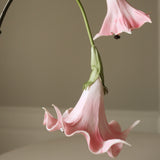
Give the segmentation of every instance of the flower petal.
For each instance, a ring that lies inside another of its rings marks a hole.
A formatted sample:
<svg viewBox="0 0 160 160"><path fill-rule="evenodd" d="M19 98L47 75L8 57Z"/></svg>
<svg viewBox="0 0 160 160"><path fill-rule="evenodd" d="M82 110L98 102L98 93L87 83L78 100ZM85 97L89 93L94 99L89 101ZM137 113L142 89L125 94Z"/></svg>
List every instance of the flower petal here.
<svg viewBox="0 0 160 160"><path fill-rule="evenodd" d="M106 36L115 34L116 35L120 34L121 32L125 32L131 34L131 32L133 29L140 28L143 24L147 22L151 23L151 20L149 16L145 13L132 7L132 6L128 4L126 0L106 0L107 2L108 10L105 18L101 28L99 32L95 35L94 40L101 36Z"/></svg>
<svg viewBox="0 0 160 160"><path fill-rule="evenodd" d="M139 121L137 121L126 130L122 132L119 124L115 121L114 120L109 123L107 121L106 114L105 116L104 99L104 94L102 82L100 78L98 78L92 85L85 90L83 92L79 100L74 108L70 108L66 110L62 116L60 111L57 107L53 105L56 111L57 115L57 119L55 119L45 108L44 124L49 131L53 131L61 129L63 130L66 136L71 136L78 133L83 135L87 141L88 147L91 152L95 154L99 154L107 152L110 157L117 157L120 152L123 146L123 144L129 145L125 140L129 132L133 127L139 123Z"/></svg>
<svg viewBox="0 0 160 160"><path fill-rule="evenodd" d="M48 112L46 108L43 107L43 108L45 111L43 125L46 125L46 129L49 131L61 130L59 129L62 128L62 116L60 111L55 105L54 107L57 114L57 118L59 119L56 119Z"/></svg>
<svg viewBox="0 0 160 160"><path fill-rule="evenodd" d="M107 152L109 156L113 158L118 156L120 152L122 149L124 143L117 143L113 145L112 145L108 151ZM127 143L128 144L127 145L131 146L131 145ZM126 141L122 141L124 142ZM125 144L126 144L126 143L125 143Z"/></svg>
<svg viewBox="0 0 160 160"><path fill-rule="evenodd" d="M94 135L90 135L90 133L86 131L82 130L78 130L76 131L72 134L70 135L66 135L69 136L73 136L71 135L79 133L81 134L85 137L88 145L89 150L94 154L99 154L107 152L110 157L114 157L118 156L118 155L120 152L123 146L123 144L125 144L129 146L131 146L130 144L123 140L119 139L111 139L104 141L103 141L100 136L99 138L99 134L95 137Z"/></svg>
<svg viewBox="0 0 160 160"><path fill-rule="evenodd" d="M128 129L127 129L122 132L124 138L125 140L131 130L140 123L140 120L135 121Z"/></svg>
<svg viewBox="0 0 160 160"><path fill-rule="evenodd" d="M113 131L111 132L119 133L117 134L121 133L121 128L118 122L114 120L113 120L109 123L110 129Z"/></svg>
<svg viewBox="0 0 160 160"><path fill-rule="evenodd" d="M112 149L112 152L115 153L117 153L112 155L113 156L109 155L112 157L116 157L119 153L121 151L116 149L118 148L114 146L119 146L117 145L122 146L124 144L129 145L127 146L132 146L130 144L123 140L119 139L113 139L105 141L103 146L99 153L104 153L104 151L108 153L109 149L113 148ZM120 149L122 148L121 146Z"/></svg>

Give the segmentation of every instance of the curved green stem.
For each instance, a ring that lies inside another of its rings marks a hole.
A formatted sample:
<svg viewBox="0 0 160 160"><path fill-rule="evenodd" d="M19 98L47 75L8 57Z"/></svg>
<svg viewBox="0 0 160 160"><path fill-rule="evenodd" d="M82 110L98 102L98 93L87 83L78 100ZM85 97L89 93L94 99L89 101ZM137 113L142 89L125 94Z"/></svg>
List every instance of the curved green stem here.
<svg viewBox="0 0 160 160"><path fill-rule="evenodd" d="M81 11L85 24L87 31L91 46L95 46L94 45L93 37L92 36L90 27L88 21L84 8L80 0L76 0L77 3Z"/></svg>
<svg viewBox="0 0 160 160"><path fill-rule="evenodd" d="M0 15L0 28L1 28L3 21L8 9L9 9L10 6L13 0L8 0L4 8L3 9L1 14ZM1 30L0 32L1 34Z"/></svg>
<svg viewBox="0 0 160 160"><path fill-rule="evenodd" d="M108 93L108 90L104 83L104 81L103 66L100 55L96 47L95 46L91 32L87 17L84 9L82 4L80 0L76 0L77 3L81 11L85 24L87 31L91 46L91 68L92 72L91 73L88 81L84 84L83 88L85 89L92 85L98 78L99 77L101 78L104 90L104 93Z"/></svg>

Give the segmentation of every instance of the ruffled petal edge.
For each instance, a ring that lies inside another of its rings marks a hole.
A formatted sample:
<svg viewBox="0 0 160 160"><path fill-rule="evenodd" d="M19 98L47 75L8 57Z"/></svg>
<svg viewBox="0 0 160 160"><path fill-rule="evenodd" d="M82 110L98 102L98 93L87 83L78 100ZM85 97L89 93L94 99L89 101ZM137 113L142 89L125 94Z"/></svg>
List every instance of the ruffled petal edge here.
<svg viewBox="0 0 160 160"><path fill-rule="evenodd" d="M116 157L111 153L109 153L109 151L111 148L113 146L117 144L125 144L129 146L131 146L130 144L123 140L119 139L110 139L102 142L102 146L96 151L93 151L92 147L93 148L90 142L91 142L91 139L89 134L87 131L79 130L78 130L76 131L71 134L66 134L65 132L65 135L69 137L75 135L73 134L77 134L79 133L83 135L84 136L85 136L88 146L89 151L92 153L97 155L98 154L106 153L107 152L109 156L113 158L114 157Z"/></svg>
<svg viewBox="0 0 160 160"><path fill-rule="evenodd" d="M60 130L62 127L62 115L60 111L57 106L51 105L53 106L55 110L57 115L57 119L56 119L48 112L46 108L42 107L42 110L43 108L45 112L44 116L43 125L46 125L46 129L51 132L51 131Z"/></svg>

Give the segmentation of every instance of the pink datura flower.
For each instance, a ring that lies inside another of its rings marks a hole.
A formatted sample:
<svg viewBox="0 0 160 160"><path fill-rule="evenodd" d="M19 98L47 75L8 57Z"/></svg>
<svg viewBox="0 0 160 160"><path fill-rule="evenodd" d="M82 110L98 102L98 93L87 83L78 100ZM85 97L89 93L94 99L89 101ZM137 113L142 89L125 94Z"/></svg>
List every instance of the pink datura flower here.
<svg viewBox="0 0 160 160"><path fill-rule="evenodd" d="M140 28L143 24L147 22L151 23L151 20L149 16L143 12L134 8L125 0L106 0L107 2L107 4L108 10L105 18L99 33L95 35L94 39L95 39L101 36L115 35L119 35L121 32L125 32L131 34L131 31L134 29Z"/></svg>
<svg viewBox="0 0 160 160"><path fill-rule="evenodd" d="M83 92L78 102L74 108L71 108L65 111L63 115L61 113L59 109L55 106L54 107L57 114L57 119L52 116L44 107L45 111L45 112L43 124L46 125L47 130L50 131L60 130L64 132L66 136L71 136L77 133L78 133L82 134L85 138L87 142L89 150L94 154L98 154L107 152L110 157L115 157L118 155L122 148L123 144L125 144L130 145L125 141L127 136L131 129L139 123L139 121L134 122L127 130L121 131L120 125L115 121L114 120L109 123L107 121L105 113L104 102L104 92L101 80L99 77L92 85L85 90Z"/></svg>

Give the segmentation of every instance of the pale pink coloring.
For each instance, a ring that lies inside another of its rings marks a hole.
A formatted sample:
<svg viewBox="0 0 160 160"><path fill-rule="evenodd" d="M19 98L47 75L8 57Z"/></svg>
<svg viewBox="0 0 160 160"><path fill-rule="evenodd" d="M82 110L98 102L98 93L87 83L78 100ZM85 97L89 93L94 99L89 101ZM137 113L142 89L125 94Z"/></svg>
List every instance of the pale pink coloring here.
<svg viewBox="0 0 160 160"><path fill-rule="evenodd" d="M120 34L121 32L125 32L131 34L131 32L133 29L140 28L143 24L147 22L151 23L151 20L149 16L143 12L134 8L125 0L106 0L107 2L107 9L108 7L107 13L101 28L99 33L95 35L94 39L95 39L101 36L116 35Z"/></svg>
<svg viewBox="0 0 160 160"><path fill-rule="evenodd" d="M106 118L104 104L104 93L102 83L100 79L97 79L90 87L83 91L83 92L78 102L74 108L71 108L65 111L63 115L61 113L57 107L55 105L54 107L56 111L57 115L57 119L56 119L45 109L44 121L43 124L47 126L46 127L48 131L63 130L66 136L71 136L77 133L81 133L85 137L90 151L95 154L98 154L107 152L110 157L116 157L120 152L123 146L123 144L125 144L130 145L125 141L127 136L131 129L139 123L139 121L137 121L126 130L125 131L121 131L120 125L116 121L112 121L108 123Z"/></svg>

